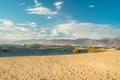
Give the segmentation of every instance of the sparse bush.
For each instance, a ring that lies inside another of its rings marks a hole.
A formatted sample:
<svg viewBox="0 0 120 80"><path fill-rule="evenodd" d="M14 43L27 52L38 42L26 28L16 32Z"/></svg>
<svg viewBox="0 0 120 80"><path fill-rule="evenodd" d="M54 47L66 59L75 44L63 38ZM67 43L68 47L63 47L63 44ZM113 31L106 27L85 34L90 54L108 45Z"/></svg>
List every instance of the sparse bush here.
<svg viewBox="0 0 120 80"><path fill-rule="evenodd" d="M73 54L78 54L80 50L76 48L75 50L74 48L73 52L72 50Z"/></svg>
<svg viewBox="0 0 120 80"><path fill-rule="evenodd" d="M6 47L3 47L2 50L4 52L8 52L10 50Z"/></svg>
<svg viewBox="0 0 120 80"><path fill-rule="evenodd" d="M80 46L80 48L86 48L86 46Z"/></svg>
<svg viewBox="0 0 120 80"><path fill-rule="evenodd" d="M120 50L120 48L116 48L116 50Z"/></svg>
<svg viewBox="0 0 120 80"><path fill-rule="evenodd" d="M27 44L27 48L32 48L34 46L31 44Z"/></svg>
<svg viewBox="0 0 120 80"><path fill-rule="evenodd" d="M107 51L106 50L106 48L101 48L92 47L88 48L88 53L101 52Z"/></svg>
<svg viewBox="0 0 120 80"><path fill-rule="evenodd" d="M66 52L64 51L68 51L64 48L61 48L61 51Z"/></svg>
<svg viewBox="0 0 120 80"><path fill-rule="evenodd" d="M42 45L42 46L39 47L41 48L48 48L50 47L46 45Z"/></svg>

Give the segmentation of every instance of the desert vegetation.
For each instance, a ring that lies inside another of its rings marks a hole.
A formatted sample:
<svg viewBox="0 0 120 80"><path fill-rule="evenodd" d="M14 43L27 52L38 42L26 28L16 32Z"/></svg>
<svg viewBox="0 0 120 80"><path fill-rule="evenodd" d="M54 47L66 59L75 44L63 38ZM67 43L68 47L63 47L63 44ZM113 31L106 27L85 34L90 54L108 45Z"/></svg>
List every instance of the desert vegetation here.
<svg viewBox="0 0 120 80"><path fill-rule="evenodd" d="M116 50L120 50L120 48L116 48Z"/></svg>
<svg viewBox="0 0 120 80"><path fill-rule="evenodd" d="M9 51L8 47L3 47L2 50L2 52L8 52Z"/></svg>
<svg viewBox="0 0 120 80"><path fill-rule="evenodd" d="M80 50L77 48L76 47L73 51L73 54L78 54Z"/></svg>
<svg viewBox="0 0 120 80"><path fill-rule="evenodd" d="M88 48L84 47L79 47L81 48L77 48L73 49L73 53L75 54L82 53L92 53L99 52L103 52L107 50L107 48L101 47L86 47Z"/></svg>
<svg viewBox="0 0 120 80"><path fill-rule="evenodd" d="M93 47L81 46L67 45L69 44L65 45L49 45L35 44L22 44L22 46L20 45L2 45L1 48L0 56L21 56L25 55L27 56L34 55L38 56L36 55L59 55L63 54L61 55L68 54L75 54L90 53L99 52L103 52L107 50L107 48L101 47ZM6 53L5 54L5 55L1 52L8 52ZM8 47L3 47L6 46Z"/></svg>
<svg viewBox="0 0 120 80"><path fill-rule="evenodd" d="M107 48L101 47L89 47L88 49L88 53L101 52L103 52L107 50Z"/></svg>
<svg viewBox="0 0 120 80"><path fill-rule="evenodd" d="M33 45L31 44L27 44L26 47L29 48L33 48Z"/></svg>
<svg viewBox="0 0 120 80"><path fill-rule="evenodd" d="M63 47L61 47L61 51L65 52L66 50L67 52L67 49Z"/></svg>

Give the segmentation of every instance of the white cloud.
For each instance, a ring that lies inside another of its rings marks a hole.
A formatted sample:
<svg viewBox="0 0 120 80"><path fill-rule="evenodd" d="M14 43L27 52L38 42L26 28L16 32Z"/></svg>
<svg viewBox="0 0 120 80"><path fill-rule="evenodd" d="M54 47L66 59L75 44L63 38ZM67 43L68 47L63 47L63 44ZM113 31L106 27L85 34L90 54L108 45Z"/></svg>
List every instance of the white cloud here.
<svg viewBox="0 0 120 80"><path fill-rule="evenodd" d="M18 5L22 6L26 3L21 3Z"/></svg>
<svg viewBox="0 0 120 80"><path fill-rule="evenodd" d="M51 19L53 17L49 16L48 15L47 19Z"/></svg>
<svg viewBox="0 0 120 80"><path fill-rule="evenodd" d="M39 3L38 0L34 0L35 6L39 6L43 4L41 3Z"/></svg>
<svg viewBox="0 0 120 80"><path fill-rule="evenodd" d="M59 32L58 33L58 29L54 29L50 32L52 32L51 36L53 37L58 36Z"/></svg>
<svg viewBox="0 0 120 80"><path fill-rule="evenodd" d="M41 28L39 32L37 34L37 38L36 36L37 39L42 38L44 38L48 35L47 30L46 28Z"/></svg>
<svg viewBox="0 0 120 80"><path fill-rule="evenodd" d="M69 23L64 24L60 24L55 26L52 28L51 29L51 37L58 38L56 37L64 36L61 38L65 37L70 38L87 38L98 39L108 37L116 37L120 35L120 29L116 29L111 26L112 25L106 24L102 24L88 23L78 23L74 21Z"/></svg>
<svg viewBox="0 0 120 80"><path fill-rule="evenodd" d="M37 24L34 22L26 22L28 23L22 23L16 25L18 26L22 26L31 27L35 28L33 27L37 27Z"/></svg>
<svg viewBox="0 0 120 80"><path fill-rule="evenodd" d="M47 17L47 19L51 19L52 17L50 16L56 15L57 15L59 10L61 9L63 2L64 1L59 1L54 3L54 5L57 9L58 10L54 10L54 11L49 8L42 5L42 3L39 3L38 0L34 0L35 5L33 6L35 7L30 7L26 9L27 13L30 14L43 15L49 16L51 17Z"/></svg>
<svg viewBox="0 0 120 80"><path fill-rule="evenodd" d="M94 6L96 5L90 5L87 7L92 8L96 7Z"/></svg>
<svg viewBox="0 0 120 80"><path fill-rule="evenodd" d="M8 20L0 19L0 25L10 26L14 25L13 22L12 22Z"/></svg>
<svg viewBox="0 0 120 80"><path fill-rule="evenodd" d="M38 28L36 23L35 22L31 22L23 23L16 24L9 20L0 19L0 34L1 32L0 37L2 39L11 40L15 40L30 39L34 39L38 38L36 39L43 38L87 38L98 39L107 37L108 38L119 37L120 33L120 29L113 28L113 26L108 24L99 24L91 23L87 23L72 21L68 23L59 24L55 26L47 28L42 28L40 29Z"/></svg>
<svg viewBox="0 0 120 80"><path fill-rule="evenodd" d="M64 1L57 1L59 2L55 2L54 5L57 9L58 10L60 10L62 6L63 2Z"/></svg>
<svg viewBox="0 0 120 80"><path fill-rule="evenodd" d="M36 38L37 34L36 30L37 24L34 22L16 24L15 25L12 21L8 20L0 19L0 32L3 34L0 34L0 38L2 39L11 40L18 40L25 39Z"/></svg>
<svg viewBox="0 0 120 80"><path fill-rule="evenodd" d="M29 8L25 10L29 13L27 14L31 14L44 15L56 15L57 13L57 11L53 11L48 8L42 6L38 6L40 7Z"/></svg>

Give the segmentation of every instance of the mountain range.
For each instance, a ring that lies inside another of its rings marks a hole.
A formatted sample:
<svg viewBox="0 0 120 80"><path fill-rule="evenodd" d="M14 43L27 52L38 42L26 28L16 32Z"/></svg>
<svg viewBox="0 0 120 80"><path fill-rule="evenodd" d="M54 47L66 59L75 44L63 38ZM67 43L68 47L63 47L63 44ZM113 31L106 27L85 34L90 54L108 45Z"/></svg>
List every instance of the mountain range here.
<svg viewBox="0 0 120 80"><path fill-rule="evenodd" d="M43 44L48 45L63 44L72 44L82 46L88 46L103 47L111 47L120 48L120 38L111 38L97 39L89 39L85 38L83 39L36 39L22 40L14 42L14 43L19 44Z"/></svg>

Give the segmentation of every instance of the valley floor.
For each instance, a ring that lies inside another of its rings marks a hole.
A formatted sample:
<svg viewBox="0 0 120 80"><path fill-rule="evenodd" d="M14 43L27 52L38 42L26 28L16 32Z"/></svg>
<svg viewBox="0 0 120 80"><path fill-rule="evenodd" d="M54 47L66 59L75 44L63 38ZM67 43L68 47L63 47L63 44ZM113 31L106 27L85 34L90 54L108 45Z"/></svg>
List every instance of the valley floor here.
<svg viewBox="0 0 120 80"><path fill-rule="evenodd" d="M110 50L106 52L97 53L81 54L64 55L50 56L32 56L14 57L0 57L0 80L120 80L120 51L114 50Z"/></svg>

